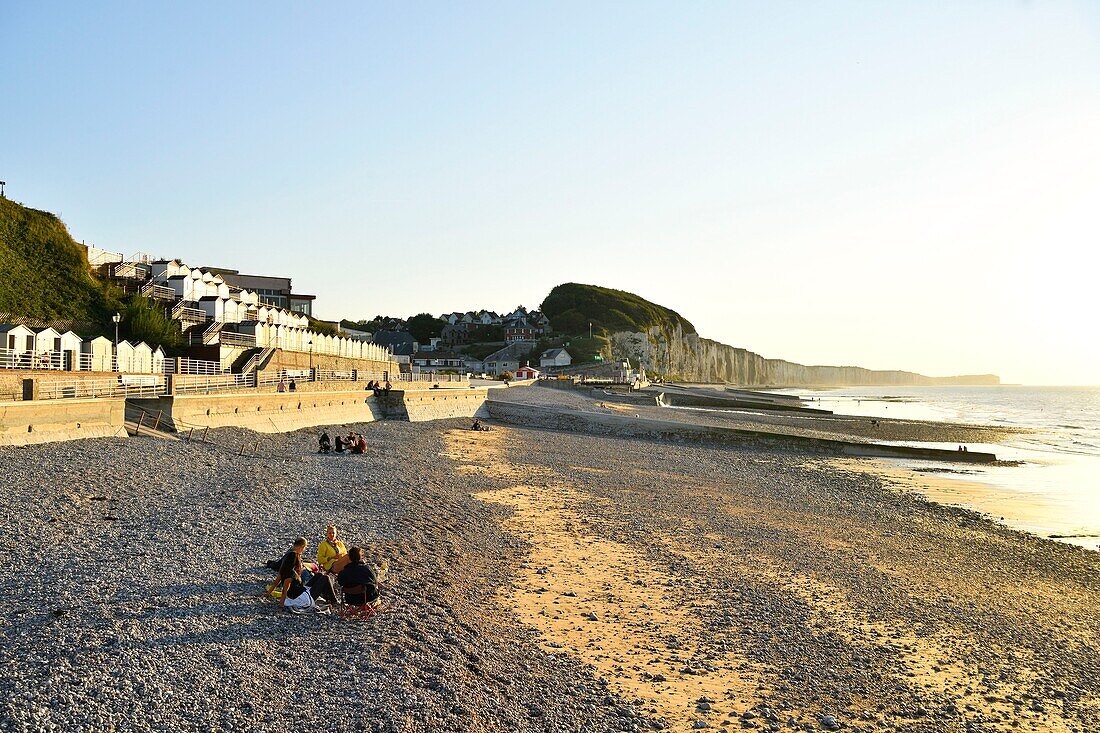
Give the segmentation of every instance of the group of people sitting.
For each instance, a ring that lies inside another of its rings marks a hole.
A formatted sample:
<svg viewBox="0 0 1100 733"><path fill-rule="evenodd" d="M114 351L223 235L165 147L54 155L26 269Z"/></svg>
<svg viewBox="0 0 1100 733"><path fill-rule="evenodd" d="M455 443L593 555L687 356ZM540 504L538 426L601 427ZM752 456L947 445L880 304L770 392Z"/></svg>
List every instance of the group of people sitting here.
<svg viewBox="0 0 1100 733"><path fill-rule="evenodd" d="M387 380L384 384L380 381L372 380L368 382L366 389L370 391L378 392L389 393L392 388L391 383Z"/></svg>
<svg viewBox="0 0 1100 733"><path fill-rule="evenodd" d="M333 607L339 607L341 615L367 617L377 610L381 603L379 585L387 568L385 560L377 567L366 562L363 547L355 546L348 549L338 537L336 526L328 525L325 540L318 546L316 563L307 563L302 560L309 542L303 537L298 537L291 548L278 560L269 561L267 565L278 571L275 579L267 588L265 596L280 600L283 609L289 611L326 611ZM337 592L338 587L344 599L341 605Z"/></svg>
<svg viewBox="0 0 1100 733"><path fill-rule="evenodd" d="M348 453L359 454L365 453L367 447L365 439L362 434L351 432L345 437L337 434L334 447L332 440L326 431L323 431L318 440L319 447L318 453L327 453L334 452L340 454Z"/></svg>
<svg viewBox="0 0 1100 733"><path fill-rule="evenodd" d="M470 428L471 430L476 431L489 431L492 429L488 426L482 424L478 418L475 418Z"/></svg>

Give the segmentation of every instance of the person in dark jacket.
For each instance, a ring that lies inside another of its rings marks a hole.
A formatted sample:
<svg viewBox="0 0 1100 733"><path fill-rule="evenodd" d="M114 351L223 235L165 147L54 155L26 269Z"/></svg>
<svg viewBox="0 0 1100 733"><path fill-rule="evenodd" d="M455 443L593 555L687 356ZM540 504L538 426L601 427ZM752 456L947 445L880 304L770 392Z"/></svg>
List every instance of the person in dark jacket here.
<svg viewBox="0 0 1100 733"><path fill-rule="evenodd" d="M385 562L379 570L364 562L362 548L354 545L348 552L349 562L336 578L343 589L345 601L349 606L380 606L379 581L385 570Z"/></svg>

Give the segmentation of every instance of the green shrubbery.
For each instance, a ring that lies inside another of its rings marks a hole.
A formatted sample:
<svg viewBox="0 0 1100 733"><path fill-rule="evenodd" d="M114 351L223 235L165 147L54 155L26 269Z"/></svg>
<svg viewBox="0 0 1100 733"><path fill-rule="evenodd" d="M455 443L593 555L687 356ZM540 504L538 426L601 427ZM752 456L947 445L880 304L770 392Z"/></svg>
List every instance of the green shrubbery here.
<svg viewBox="0 0 1100 733"><path fill-rule="evenodd" d="M171 319L162 306L146 298L134 295L122 308L121 313L122 317L121 330L124 338L134 342L143 341L153 348L161 346L167 351L180 348L184 343L180 322Z"/></svg>

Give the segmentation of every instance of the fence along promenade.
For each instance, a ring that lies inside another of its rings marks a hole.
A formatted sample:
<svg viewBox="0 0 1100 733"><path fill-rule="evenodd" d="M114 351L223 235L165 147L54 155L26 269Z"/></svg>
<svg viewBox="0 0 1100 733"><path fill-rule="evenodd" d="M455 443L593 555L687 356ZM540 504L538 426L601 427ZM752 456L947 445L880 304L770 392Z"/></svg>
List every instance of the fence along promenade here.
<svg viewBox="0 0 1100 733"><path fill-rule="evenodd" d="M261 373L253 371L234 373L225 371L217 361L176 358L165 359L162 372L130 372L118 369L119 365L115 358L91 354L78 354L78 370L74 370L68 362L72 357L62 352L19 352L3 349L0 353L0 367L58 372L76 371L114 373L99 379L90 378L52 379L39 382L36 399L52 399L106 397L155 397L169 394L168 375L183 376L187 379L172 379L171 392L181 394L203 394L249 390L266 387L277 388L280 382L288 387L292 380L298 383L368 383L372 381L384 384L387 380L399 390L403 385L463 382L463 376L453 374L388 372L382 371L311 369L286 369Z"/></svg>
<svg viewBox="0 0 1100 733"><path fill-rule="evenodd" d="M114 379L87 379L53 380L39 384L36 396L37 400L48 400L86 398L121 397L157 397L163 395L166 389L165 378L157 375L120 375Z"/></svg>

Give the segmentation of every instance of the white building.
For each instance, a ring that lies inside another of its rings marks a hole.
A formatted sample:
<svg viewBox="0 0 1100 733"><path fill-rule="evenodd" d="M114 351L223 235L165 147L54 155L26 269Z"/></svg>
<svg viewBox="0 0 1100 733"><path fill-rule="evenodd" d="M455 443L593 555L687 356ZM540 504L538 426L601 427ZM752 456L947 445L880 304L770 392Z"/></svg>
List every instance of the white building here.
<svg viewBox="0 0 1100 733"><path fill-rule="evenodd" d="M82 368L94 371L100 371L104 372L115 371L113 360L113 343L105 337L101 336L82 343Z"/></svg>
<svg viewBox="0 0 1100 733"><path fill-rule="evenodd" d="M0 324L0 337L3 348L0 352L0 365L6 368L25 368L29 366L30 360L35 348L35 333L27 327L21 324Z"/></svg>
<svg viewBox="0 0 1100 733"><path fill-rule="evenodd" d="M545 351L541 354L539 362L540 367L544 369L568 366L572 364L572 357L565 348L553 348Z"/></svg>

